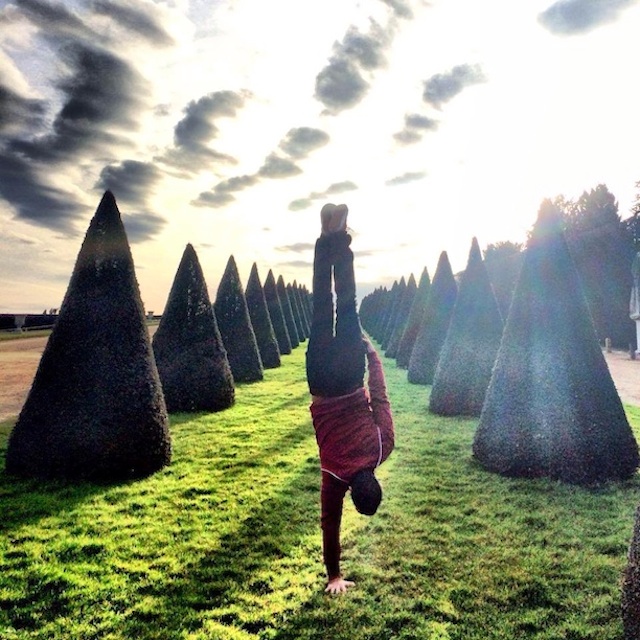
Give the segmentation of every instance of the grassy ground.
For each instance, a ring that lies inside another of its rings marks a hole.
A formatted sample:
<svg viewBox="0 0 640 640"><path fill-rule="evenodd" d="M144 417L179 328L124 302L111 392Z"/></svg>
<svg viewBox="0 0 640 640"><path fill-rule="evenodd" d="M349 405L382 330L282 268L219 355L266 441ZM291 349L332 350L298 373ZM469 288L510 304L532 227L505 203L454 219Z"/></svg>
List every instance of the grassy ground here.
<svg viewBox="0 0 640 640"><path fill-rule="evenodd" d="M476 640L532 638L566 640L620 640L619 585L640 493L640 481L587 490L546 481L508 480L483 471L469 457L476 421L435 417L426 412L429 388L407 384L406 372L385 361L397 430L397 450L379 471L386 496L376 517L364 518L347 505L343 527L343 568L357 587L342 597L325 596L319 532L319 474L316 446L309 417L302 344L260 383L238 386L236 406L219 414L172 415L173 465L143 481L105 486L18 481L3 474L4 449L11 422L0 423L0 639L264 639L443 639ZM640 409L627 408L636 433L640 433Z"/></svg>

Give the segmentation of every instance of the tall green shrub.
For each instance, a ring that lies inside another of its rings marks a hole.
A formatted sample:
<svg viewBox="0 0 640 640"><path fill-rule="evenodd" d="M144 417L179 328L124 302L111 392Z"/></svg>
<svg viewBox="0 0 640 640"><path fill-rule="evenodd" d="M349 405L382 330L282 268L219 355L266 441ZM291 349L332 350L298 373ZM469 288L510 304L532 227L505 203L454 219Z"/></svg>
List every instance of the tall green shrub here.
<svg viewBox="0 0 640 640"><path fill-rule="evenodd" d="M235 398L234 380L209 296L202 270L195 249L189 243L185 249L180 263L158 328L153 337L152 344L168 410L174 412L217 411L225 409L233 405Z"/></svg>
<svg viewBox="0 0 640 640"><path fill-rule="evenodd" d="M292 349L291 340L285 319L281 301L278 293L276 280L271 268L268 272L263 288L267 305L281 355L287 355L291 353Z"/></svg>
<svg viewBox="0 0 640 640"><path fill-rule="evenodd" d="M423 318L431 284L431 280L427 268L424 266L413 300L405 328L399 343L396 355L396 363L398 367L406 369L408 367L411 354Z"/></svg>
<svg viewBox="0 0 640 640"><path fill-rule="evenodd" d="M297 326L294 317L291 303L283 277L280 275L276 282L277 293L280 300L286 325L290 338L292 348L297 348L301 341Z"/></svg>
<svg viewBox="0 0 640 640"><path fill-rule="evenodd" d="M433 281L431 285L425 310L409 361L408 372L408 382L415 384L427 385L432 384L441 349L445 339L457 293L457 286L447 254L444 250L440 255Z"/></svg>
<svg viewBox="0 0 640 640"><path fill-rule="evenodd" d="M255 382L263 379L264 375L263 366L258 348L255 334L251 322L243 287L239 275L234 257L230 255L226 267L218 288L214 308L217 321L224 345L226 349L233 377L236 382Z"/></svg>
<svg viewBox="0 0 640 640"><path fill-rule="evenodd" d="M398 308L398 312L396 316L390 338L387 345L385 356L391 358L396 358L401 338L407 325L409 315L417 290L417 285L414 275L411 273L407 281L406 288L402 295Z"/></svg>
<svg viewBox="0 0 640 640"><path fill-rule="evenodd" d="M474 456L485 468L504 475L532 477L545 476L574 484L586 484L632 477L638 466L638 448L597 339L582 286L562 231L559 210L548 199L542 203L526 252L473 445Z"/></svg>
<svg viewBox="0 0 640 640"><path fill-rule="evenodd" d="M263 288L259 276L257 265L254 261L250 274L245 293L249 313L263 365L267 369L280 367L281 363L280 351L269 312Z"/></svg>
<svg viewBox="0 0 640 640"><path fill-rule="evenodd" d="M6 471L11 474L36 477L99 480L117 480L147 476L170 463L171 450L167 411L152 350L129 245L114 196L108 190L104 195L90 224L76 262L56 323L44 351L29 394L9 439L6 457Z"/></svg>
<svg viewBox="0 0 640 640"><path fill-rule="evenodd" d="M476 238L473 238L466 268L462 275L449 326L436 369L429 401L430 412L442 415L454 416L458 415L475 416L480 415L503 331L503 321Z"/></svg>

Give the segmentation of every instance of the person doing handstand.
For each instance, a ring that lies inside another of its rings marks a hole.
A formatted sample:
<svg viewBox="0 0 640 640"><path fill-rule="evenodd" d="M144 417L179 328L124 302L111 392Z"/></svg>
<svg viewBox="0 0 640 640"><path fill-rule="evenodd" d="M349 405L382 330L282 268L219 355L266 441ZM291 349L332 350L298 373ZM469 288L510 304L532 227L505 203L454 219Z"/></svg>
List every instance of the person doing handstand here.
<svg viewBox="0 0 640 640"><path fill-rule="evenodd" d="M312 398L310 409L319 451L322 473L321 496L321 525L323 536L323 554L328 580L326 591L333 594L346 592L354 583L343 578L340 569L340 530L344 497L349 488L357 511L366 515L374 515L380 503L383 492L373 472L390 454L394 446L394 425L381 361L373 345L363 334L356 306L356 294L351 237L346 230L347 205L326 204L321 211L322 232L315 245L313 281L313 316L306 357L307 380ZM332 287L332 273L336 296L334 333L334 309ZM368 389L364 386L365 369L368 369Z"/></svg>

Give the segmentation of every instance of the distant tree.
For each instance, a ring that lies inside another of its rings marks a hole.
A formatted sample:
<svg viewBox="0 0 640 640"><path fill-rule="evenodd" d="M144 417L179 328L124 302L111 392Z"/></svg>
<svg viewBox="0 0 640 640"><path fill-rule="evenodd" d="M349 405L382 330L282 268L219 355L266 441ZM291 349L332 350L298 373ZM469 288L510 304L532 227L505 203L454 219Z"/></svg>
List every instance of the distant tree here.
<svg viewBox="0 0 640 640"><path fill-rule="evenodd" d="M484 261L501 314L503 318L507 317L511 301L523 259L523 244L509 241L503 241L487 245L484 254Z"/></svg>
<svg viewBox="0 0 640 640"><path fill-rule="evenodd" d="M637 507L635 513L633 531L628 551L627 564L624 571L622 586L622 615L624 634L624 640L638 640L640 636L640 507Z"/></svg>
<svg viewBox="0 0 640 640"><path fill-rule="evenodd" d="M546 199L541 205L537 222L530 237L473 445L474 456L485 468L503 475L533 477L544 476L575 484L589 484L632 477L638 466L638 448L597 339L580 280L563 233L559 208Z"/></svg>
<svg viewBox="0 0 640 640"><path fill-rule="evenodd" d="M440 255L430 290L422 322L410 357L408 369L408 382L415 384L428 385L432 384L441 349L445 339L457 293L457 285L445 250Z"/></svg>
<svg viewBox="0 0 640 640"><path fill-rule="evenodd" d="M503 331L503 321L476 238L473 238L466 268L462 275L449 326L436 369L429 401L429 410L436 414L452 416L480 416L484 400Z"/></svg>
<svg viewBox="0 0 640 640"><path fill-rule="evenodd" d="M278 292L275 277L271 268L268 272L263 288L273 326L281 356L290 354L292 351L291 341Z"/></svg>
<svg viewBox="0 0 640 640"><path fill-rule="evenodd" d="M295 290L292 284L288 283L285 286L292 310L294 322L298 333L299 341L303 343L306 339L306 334L302 314L296 294Z"/></svg>
<svg viewBox="0 0 640 640"><path fill-rule="evenodd" d="M79 254L54 328L49 338L28 396L10 437L6 454L6 472L22 476L115 481L146 476L170 463L171 449L167 411L152 350L129 245L114 196L108 190L104 195L90 224Z"/></svg>
<svg viewBox="0 0 640 640"><path fill-rule="evenodd" d="M388 305L388 301L390 294L386 287L379 287L363 298L360 305L359 312L361 323L366 332L376 341L380 341L381 329Z"/></svg>
<svg viewBox="0 0 640 640"><path fill-rule="evenodd" d="M292 350L300 345L301 339L294 317L291 303L283 277L280 275L276 282L276 287L281 304L285 321L290 338Z"/></svg>
<svg viewBox="0 0 640 640"><path fill-rule="evenodd" d="M259 276L257 265L254 261L250 274L245 293L249 313L263 365L267 369L280 367L281 363L280 351L269 312L263 288Z"/></svg>
<svg viewBox="0 0 640 640"><path fill-rule="evenodd" d="M292 289L296 298L296 302L300 312L300 317L303 334L307 339L310 334L310 318L306 304L304 299L305 295L301 286L294 280L292 285Z"/></svg>
<svg viewBox="0 0 640 640"><path fill-rule="evenodd" d="M430 277L427 268L424 266L413 300L405 328L399 344L396 356L396 363L398 367L406 369L408 367L411 354L423 317L431 285Z"/></svg>
<svg viewBox="0 0 640 640"><path fill-rule="evenodd" d="M393 334L402 304L402 301L406 292L407 286L407 282L404 276L402 276L399 281L393 293L390 312L385 324L384 330L381 341L381 348L386 351Z"/></svg>
<svg viewBox="0 0 640 640"><path fill-rule="evenodd" d="M404 333L413 301L417 291L417 286L415 277L412 272L407 281L406 287L399 302L397 313L384 356L391 358L396 358L401 338Z"/></svg>
<svg viewBox="0 0 640 640"><path fill-rule="evenodd" d="M588 192L584 192L577 201L569 201L560 196L553 201L562 210L567 241L582 281L598 338L601 344L609 337L615 347L627 349L635 340L635 325L628 317L628 307L630 292L633 285L631 267L635 254L633 241L618 214L618 203L605 185L601 184Z"/></svg>
<svg viewBox="0 0 640 640"><path fill-rule="evenodd" d="M191 244L187 244L177 270L161 320L152 340L152 344L168 410L174 412L217 411L233 406L235 398L235 386L228 358L219 330L201 267L195 250Z"/></svg>
<svg viewBox="0 0 640 640"><path fill-rule="evenodd" d="M231 369L235 382L255 382L263 379L264 375L263 366L259 352L255 335L250 318L244 291L233 255L231 254L218 288L214 308L215 313L222 339L227 352Z"/></svg>

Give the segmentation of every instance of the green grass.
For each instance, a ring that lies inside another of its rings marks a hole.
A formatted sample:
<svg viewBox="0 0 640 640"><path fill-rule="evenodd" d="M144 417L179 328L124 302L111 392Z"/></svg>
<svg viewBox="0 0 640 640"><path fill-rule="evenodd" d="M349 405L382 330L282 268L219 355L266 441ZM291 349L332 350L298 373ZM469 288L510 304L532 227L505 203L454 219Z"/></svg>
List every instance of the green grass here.
<svg viewBox="0 0 640 640"><path fill-rule="evenodd" d="M13 331L0 331L0 341L6 341L20 339L42 337L48 337L51 333L51 329L44 329L40 330L35 330L23 332Z"/></svg>
<svg viewBox="0 0 640 640"><path fill-rule="evenodd" d="M122 639L246 640L258 638L335 640L434 639L483 640L494 639L618 640L623 636L620 615L620 582L640 493L639 480L588 490L543 480L509 480L483 471L469 457L476 421L432 416L427 410L429 388L407 384L406 372L385 361L397 432L397 450L379 471L386 498L374 518L359 516L348 502L343 523L343 570L357 585L343 597L326 596L318 519L320 474L304 375L303 345L284 358L282 367L265 371L265 381L238 386L236 406L221 413L171 416L174 456L171 466L145 480L115 485L76 485L17 480L0 473L0 639ZM0 466L12 422L0 423ZM635 430L640 432L640 408L626 407Z"/></svg>

